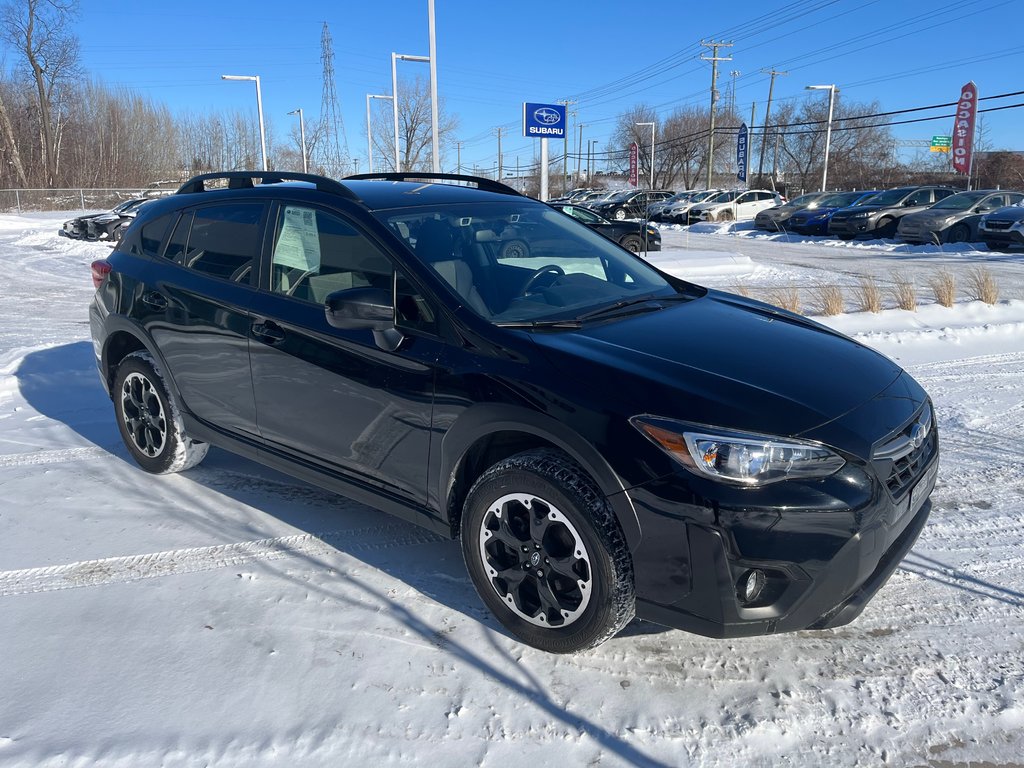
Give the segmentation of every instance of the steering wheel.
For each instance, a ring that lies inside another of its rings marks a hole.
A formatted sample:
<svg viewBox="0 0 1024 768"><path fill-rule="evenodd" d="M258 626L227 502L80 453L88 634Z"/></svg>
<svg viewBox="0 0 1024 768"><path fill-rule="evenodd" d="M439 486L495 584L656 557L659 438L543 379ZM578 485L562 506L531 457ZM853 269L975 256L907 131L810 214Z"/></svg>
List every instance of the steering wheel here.
<svg viewBox="0 0 1024 768"><path fill-rule="evenodd" d="M565 272L563 268L555 264L550 264L535 270L529 277L524 284L519 295L525 295L529 293L537 281L543 276L547 274L552 273L558 276L564 276Z"/></svg>

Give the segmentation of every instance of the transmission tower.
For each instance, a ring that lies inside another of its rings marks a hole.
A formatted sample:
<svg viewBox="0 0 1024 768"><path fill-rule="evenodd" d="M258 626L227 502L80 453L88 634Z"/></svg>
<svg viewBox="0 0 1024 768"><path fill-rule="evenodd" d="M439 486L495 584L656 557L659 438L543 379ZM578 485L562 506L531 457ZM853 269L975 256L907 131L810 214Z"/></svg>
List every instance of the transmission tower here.
<svg viewBox="0 0 1024 768"><path fill-rule="evenodd" d="M323 67L323 85L319 132L321 137L317 144L317 165L322 173L334 177L346 176L351 170L350 152L335 85L333 43L328 24L324 21L321 40L321 59Z"/></svg>

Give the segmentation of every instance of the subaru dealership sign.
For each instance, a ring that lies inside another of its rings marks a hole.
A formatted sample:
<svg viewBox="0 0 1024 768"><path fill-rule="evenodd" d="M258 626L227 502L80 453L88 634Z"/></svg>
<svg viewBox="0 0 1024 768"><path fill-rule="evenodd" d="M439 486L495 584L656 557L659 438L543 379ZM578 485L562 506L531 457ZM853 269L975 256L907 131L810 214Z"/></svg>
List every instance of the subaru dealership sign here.
<svg viewBox="0 0 1024 768"><path fill-rule="evenodd" d="M565 138L566 110L565 105L555 104L524 103L523 130L524 136L534 138Z"/></svg>

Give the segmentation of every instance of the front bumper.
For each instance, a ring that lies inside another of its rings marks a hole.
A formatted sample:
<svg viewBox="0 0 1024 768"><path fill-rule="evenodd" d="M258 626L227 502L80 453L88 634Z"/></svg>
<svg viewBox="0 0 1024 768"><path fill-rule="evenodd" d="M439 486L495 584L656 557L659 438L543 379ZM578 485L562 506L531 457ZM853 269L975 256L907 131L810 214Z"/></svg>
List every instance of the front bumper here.
<svg viewBox="0 0 1024 768"><path fill-rule="evenodd" d="M687 471L627 491L644 533L633 554L638 616L642 619L710 637L737 637L836 627L853 621L896 569L918 537L929 515L939 456L937 433L933 431L909 476L904 465L898 469L901 485L879 475L878 462L850 462L837 475L814 482L788 481L759 489L727 488L714 500L694 491L698 485ZM753 569L761 571L766 583L760 596L745 602L741 585Z"/></svg>
<svg viewBox="0 0 1024 768"><path fill-rule="evenodd" d="M1024 231L1017 229L1006 229L994 230L982 228L978 230L980 238L988 245L999 247L1024 246Z"/></svg>
<svg viewBox="0 0 1024 768"><path fill-rule="evenodd" d="M877 219L871 217L867 218L853 218L837 220L834 218L830 221L828 229L829 233L838 236L856 236L873 232L876 229Z"/></svg>

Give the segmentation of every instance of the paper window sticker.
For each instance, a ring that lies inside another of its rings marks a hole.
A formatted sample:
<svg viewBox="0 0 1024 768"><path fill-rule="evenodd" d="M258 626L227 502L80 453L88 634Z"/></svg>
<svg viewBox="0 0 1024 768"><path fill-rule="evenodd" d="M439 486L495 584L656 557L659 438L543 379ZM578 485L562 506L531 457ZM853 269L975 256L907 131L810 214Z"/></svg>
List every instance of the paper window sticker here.
<svg viewBox="0 0 1024 768"><path fill-rule="evenodd" d="M320 242L315 210L293 206L285 206L281 228L275 247L273 264L308 271L319 271L321 260Z"/></svg>

